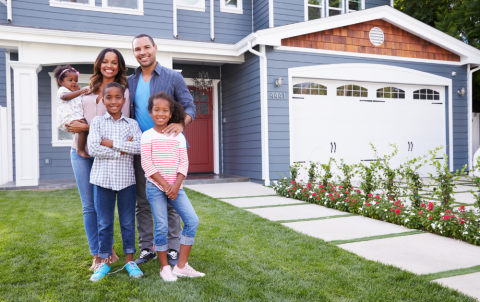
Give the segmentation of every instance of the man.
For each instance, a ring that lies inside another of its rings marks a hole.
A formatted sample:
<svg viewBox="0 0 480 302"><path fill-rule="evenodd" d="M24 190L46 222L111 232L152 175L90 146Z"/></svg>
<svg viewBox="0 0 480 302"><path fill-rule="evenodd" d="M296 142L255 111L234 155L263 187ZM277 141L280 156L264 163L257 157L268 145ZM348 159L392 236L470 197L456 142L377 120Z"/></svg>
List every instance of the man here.
<svg viewBox="0 0 480 302"><path fill-rule="evenodd" d="M149 98L152 94L162 91L166 92L172 96L174 100L182 104L185 110L185 126L193 121L196 111L192 97L181 74L171 69L161 66L156 60L157 46L149 35L141 34L135 37L133 41L133 52L135 57L140 65L127 80L130 92L131 110L131 117L137 121L142 132L151 129L154 125L147 108ZM150 206L145 194L146 178L142 168L140 155L135 155L134 160L136 183L136 218L139 237L139 246L141 253L139 257L135 262L139 265L157 257L153 249L153 218ZM168 204L168 222L169 232L167 237L169 265L175 265L178 260L178 253L180 246L181 222L180 217L173 207ZM172 123L163 130L166 135L177 135L183 132L184 128L182 124L176 124Z"/></svg>

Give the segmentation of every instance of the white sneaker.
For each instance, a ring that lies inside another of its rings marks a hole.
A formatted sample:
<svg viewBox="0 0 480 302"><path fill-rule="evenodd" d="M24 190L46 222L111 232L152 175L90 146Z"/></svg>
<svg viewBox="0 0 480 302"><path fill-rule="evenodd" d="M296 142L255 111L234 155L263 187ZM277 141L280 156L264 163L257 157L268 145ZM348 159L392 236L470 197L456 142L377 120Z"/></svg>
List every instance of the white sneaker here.
<svg viewBox="0 0 480 302"><path fill-rule="evenodd" d="M173 270L173 274L179 277L191 277L189 278L197 277L201 277L205 276L205 274L197 271L195 270L190 266L186 263L184 268L182 269L178 268L178 266L176 265Z"/></svg>
<svg viewBox="0 0 480 302"><path fill-rule="evenodd" d="M173 282L177 280L177 277L174 275L173 275L171 267L168 265L162 268L160 272L160 275L165 282Z"/></svg>

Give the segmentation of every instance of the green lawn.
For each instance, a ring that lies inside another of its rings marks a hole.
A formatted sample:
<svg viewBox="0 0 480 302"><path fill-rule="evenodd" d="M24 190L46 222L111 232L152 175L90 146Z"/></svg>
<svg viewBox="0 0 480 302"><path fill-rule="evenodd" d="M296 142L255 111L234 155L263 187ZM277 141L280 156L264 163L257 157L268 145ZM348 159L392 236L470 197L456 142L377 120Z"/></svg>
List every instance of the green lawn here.
<svg viewBox="0 0 480 302"><path fill-rule="evenodd" d="M159 276L159 264L156 260L142 266L144 276L139 279L130 279L125 271L112 275L97 283L89 282L91 260L83 227L81 203L76 189L54 191L0 191L0 301L205 301L475 301L464 295L431 282L425 278L396 268L365 260L332 244L297 233L281 225L201 194L187 190L200 219L200 225L189 263L195 268L207 274L204 278L181 279L173 283L164 283ZM121 239L118 223L115 227L115 245L117 252L121 254ZM122 255L120 260L114 264L112 271L122 267L124 259Z"/></svg>

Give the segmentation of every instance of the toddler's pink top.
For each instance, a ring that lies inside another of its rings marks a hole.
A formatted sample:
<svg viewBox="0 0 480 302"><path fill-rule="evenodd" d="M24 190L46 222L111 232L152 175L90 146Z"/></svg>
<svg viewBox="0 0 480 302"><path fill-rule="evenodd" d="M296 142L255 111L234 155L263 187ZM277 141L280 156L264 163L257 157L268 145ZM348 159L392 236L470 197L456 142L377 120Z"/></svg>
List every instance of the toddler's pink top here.
<svg viewBox="0 0 480 302"><path fill-rule="evenodd" d="M84 113L84 117L89 125L93 118L97 116L102 116L107 112L106 107L101 99L97 105L96 100L98 95L91 93L91 94L83 96L82 100L82 104ZM122 108L122 112L125 117L130 117L130 106L129 91L127 88L125 91L125 102ZM73 150L78 148L78 134L75 134L72 146ZM87 145L84 150L88 153Z"/></svg>

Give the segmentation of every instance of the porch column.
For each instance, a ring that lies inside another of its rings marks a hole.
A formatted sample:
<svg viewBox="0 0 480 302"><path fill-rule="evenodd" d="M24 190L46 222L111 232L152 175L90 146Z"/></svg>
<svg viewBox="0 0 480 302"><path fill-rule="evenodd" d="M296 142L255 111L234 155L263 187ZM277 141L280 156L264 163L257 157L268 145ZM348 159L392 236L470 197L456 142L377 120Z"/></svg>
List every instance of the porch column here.
<svg viewBox="0 0 480 302"><path fill-rule="evenodd" d="M34 63L26 63L15 61L10 61L10 65L13 69L14 75L14 101L15 133L15 152L16 174L16 186L38 186L39 174L39 141L38 118L38 73L41 69L40 64Z"/></svg>

